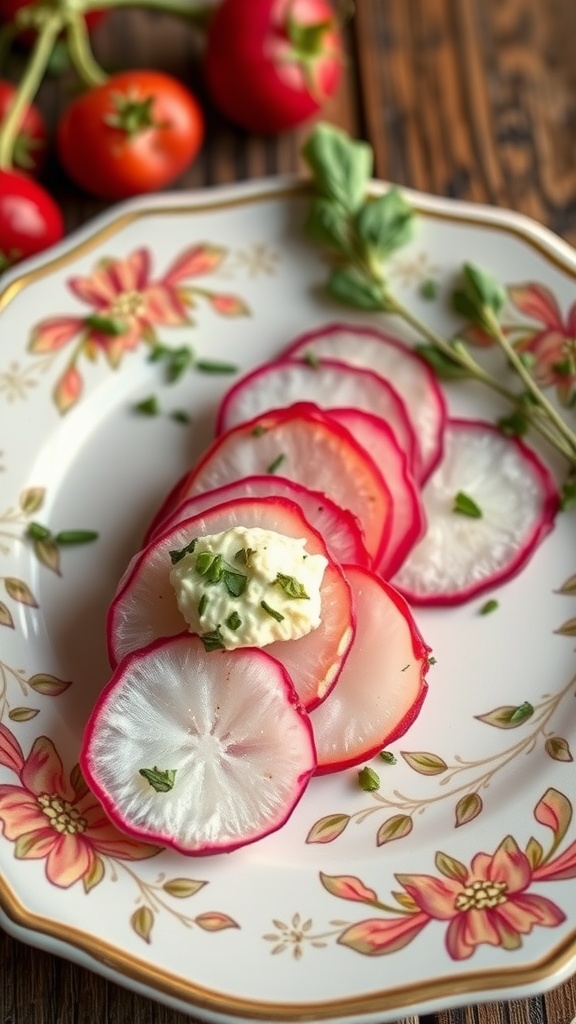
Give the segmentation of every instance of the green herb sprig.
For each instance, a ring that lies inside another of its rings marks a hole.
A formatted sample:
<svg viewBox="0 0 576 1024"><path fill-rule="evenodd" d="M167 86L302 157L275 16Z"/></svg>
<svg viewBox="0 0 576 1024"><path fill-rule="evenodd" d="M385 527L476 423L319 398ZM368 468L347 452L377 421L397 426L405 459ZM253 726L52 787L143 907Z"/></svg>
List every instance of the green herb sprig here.
<svg viewBox="0 0 576 1024"><path fill-rule="evenodd" d="M54 533L47 527L37 522L30 522L27 527L26 532L26 536L33 541L49 541L58 546L69 546L80 545L93 542L99 537L98 532L93 530L75 529L70 529L64 530Z"/></svg>

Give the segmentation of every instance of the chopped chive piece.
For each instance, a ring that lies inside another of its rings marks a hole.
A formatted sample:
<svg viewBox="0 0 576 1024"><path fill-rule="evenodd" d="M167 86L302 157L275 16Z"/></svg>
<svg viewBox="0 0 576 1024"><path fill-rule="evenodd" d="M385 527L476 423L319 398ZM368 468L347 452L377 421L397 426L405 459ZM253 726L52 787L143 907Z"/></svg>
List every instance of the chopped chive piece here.
<svg viewBox="0 0 576 1024"><path fill-rule="evenodd" d="M437 298L438 294L438 287L437 282L432 279L428 279L421 284L420 293L423 298L429 300L433 300Z"/></svg>
<svg viewBox="0 0 576 1024"><path fill-rule="evenodd" d="M263 435L267 432L267 428L262 425L258 425L253 428L251 432L252 436L259 437Z"/></svg>
<svg viewBox="0 0 576 1024"><path fill-rule="evenodd" d="M200 635L200 638L204 646L205 652L211 652L220 649L225 649L223 638L220 626L218 626L213 630Z"/></svg>
<svg viewBox="0 0 576 1024"><path fill-rule="evenodd" d="M188 413L184 410L177 409L170 413L170 418L176 422L183 424L188 424L190 421L190 417Z"/></svg>
<svg viewBox="0 0 576 1024"><path fill-rule="evenodd" d="M489 614L494 611L498 609L499 605L498 601L494 599L490 599L484 603L480 609L480 614L483 615Z"/></svg>
<svg viewBox="0 0 576 1024"><path fill-rule="evenodd" d="M196 537L190 543L181 549L168 551L172 564L176 564L178 562L188 554L193 552L197 541Z"/></svg>
<svg viewBox="0 0 576 1024"><path fill-rule="evenodd" d="M247 548L248 549L241 548L236 552L234 557L236 561L240 562L247 567L249 567L252 555L256 553L255 549Z"/></svg>
<svg viewBox="0 0 576 1024"><path fill-rule="evenodd" d="M46 540L52 536L51 532L48 528L37 522L30 522L27 527L26 534L31 540Z"/></svg>
<svg viewBox="0 0 576 1024"><path fill-rule="evenodd" d="M284 620L284 616L280 612L268 605L266 601L262 600L260 603L263 610L277 621L280 622Z"/></svg>
<svg viewBox="0 0 576 1024"><path fill-rule="evenodd" d="M380 758L386 763L393 765L397 763L397 760L395 756L391 751L384 750L379 753Z"/></svg>
<svg viewBox="0 0 576 1024"><path fill-rule="evenodd" d="M192 350L187 346L183 346L172 353L169 359L166 376L169 383L174 383L181 378L192 362L193 356Z"/></svg>
<svg viewBox="0 0 576 1024"><path fill-rule="evenodd" d="M144 768L139 770L139 774L144 777L156 792L169 792L173 788L175 781L176 769L159 770L156 766L151 769Z"/></svg>
<svg viewBox="0 0 576 1024"><path fill-rule="evenodd" d="M270 474L274 474L283 462L286 456L281 453L272 461L267 468L266 472Z"/></svg>
<svg viewBox="0 0 576 1024"><path fill-rule="evenodd" d="M304 587L295 577L279 573L278 573L274 582L274 584L280 585L289 598L298 599L310 599Z"/></svg>
<svg viewBox="0 0 576 1024"><path fill-rule="evenodd" d="M59 545L71 545L89 543L97 539L99 535L96 531L88 530L66 530L56 534L54 538L55 543Z"/></svg>
<svg viewBox="0 0 576 1024"><path fill-rule="evenodd" d="M205 360L197 360L194 367L201 372L220 374L229 374L237 372L238 368L235 364L224 362Z"/></svg>
<svg viewBox="0 0 576 1024"><path fill-rule="evenodd" d="M149 416L157 416L160 412L160 406L156 396L151 396L135 404L134 409L138 413Z"/></svg>
<svg viewBox="0 0 576 1024"><path fill-rule="evenodd" d="M380 778L374 769L369 766L365 766L358 771L358 781L361 789L368 792L377 790L380 786Z"/></svg>
<svg viewBox="0 0 576 1024"><path fill-rule="evenodd" d="M203 615L206 609L208 602L208 596L204 593L201 598L198 605L198 614L200 618Z"/></svg>
<svg viewBox="0 0 576 1024"><path fill-rule="evenodd" d="M317 354L312 351L310 351L303 354L303 361L313 368L317 369L320 365L320 360Z"/></svg>
<svg viewBox="0 0 576 1024"><path fill-rule="evenodd" d="M469 496L463 492L458 492L455 497L452 511L459 514L466 515L472 518L482 518L482 511L475 501Z"/></svg>
<svg viewBox="0 0 576 1024"><path fill-rule="evenodd" d="M86 325L104 334L112 336L120 336L126 333L128 326L126 322L119 318L103 316L98 314L94 314L85 318Z"/></svg>
<svg viewBox="0 0 576 1024"><path fill-rule="evenodd" d="M158 362L169 357L173 350L167 346L161 344L157 344L152 349L148 357L148 362Z"/></svg>
<svg viewBox="0 0 576 1024"><path fill-rule="evenodd" d="M226 624L231 631L235 631L242 625L242 621L236 610L227 617Z"/></svg>

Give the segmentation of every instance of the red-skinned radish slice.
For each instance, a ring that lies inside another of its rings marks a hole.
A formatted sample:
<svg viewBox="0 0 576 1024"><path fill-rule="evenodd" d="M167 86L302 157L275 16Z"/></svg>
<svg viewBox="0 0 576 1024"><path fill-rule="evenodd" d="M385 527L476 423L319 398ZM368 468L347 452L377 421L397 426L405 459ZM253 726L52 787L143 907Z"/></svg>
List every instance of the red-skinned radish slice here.
<svg viewBox="0 0 576 1024"><path fill-rule="evenodd" d="M80 758L83 775L110 818L122 831L144 840L168 846L188 856L227 852L260 839L283 825L302 796L316 763L311 726L284 668L265 651L250 648L206 653L199 639L187 634L156 642L123 660L98 700L86 727Z"/></svg>
<svg viewBox="0 0 576 1024"><path fill-rule="evenodd" d="M559 505L558 492L552 476L536 455L518 439L504 436L494 424L482 421L456 419L446 422L444 458L425 486L422 496L429 527L392 581L413 605L451 605L463 602L507 580L522 569L539 543L552 529Z"/></svg>
<svg viewBox="0 0 576 1024"><path fill-rule="evenodd" d="M425 678L429 665L429 648L422 638L406 602L391 586L370 571L354 566L344 566L355 599L357 620L354 640L338 681L323 703L311 712L310 717L314 732L318 763L317 774L323 774L341 770L358 764L382 750L385 746L405 733L419 713L427 691Z"/></svg>
<svg viewBox="0 0 576 1024"><path fill-rule="evenodd" d="M347 323L332 323L303 334L284 349L282 356L290 358L334 359L368 369L381 376L392 385L403 400L415 429L421 460L420 465L412 467L415 477L420 484L428 477L441 457L443 430L447 415L445 399L434 373L425 361L403 341L375 328Z"/></svg>
<svg viewBox="0 0 576 1024"><path fill-rule="evenodd" d="M371 558L378 559L388 542L391 528L390 509L392 498L383 476L369 455L353 438L351 434L311 403L297 403L287 409L279 409L259 416L228 431L217 439L191 471L183 485L182 493L191 496L249 476L279 472L284 477L325 494L336 504L352 513L361 524L365 546Z"/></svg>
<svg viewBox="0 0 576 1024"><path fill-rule="evenodd" d="M217 415L217 433L221 433L260 414L299 402L309 402L326 411L336 407L349 407L369 412L382 417L389 424L401 449L405 452L412 468L417 457L416 436L406 406L396 391L386 380L369 370L351 366L335 360L324 359L318 364L296 359L284 359L263 364L240 379L226 392Z"/></svg>
<svg viewBox="0 0 576 1024"><path fill-rule="evenodd" d="M111 664L115 665L130 653L145 646L155 639L179 634L186 627L170 579L172 563L169 551L179 551L197 537L223 532L236 526L255 527L280 533L288 537L306 539L306 552L324 555L329 560L321 586L322 620L319 626L298 639L278 640L266 646L267 652L273 655L289 672L300 698L307 708L323 699L337 677L353 636L354 618L350 589L339 566L330 558L320 534L311 527L296 504L280 497L238 499L226 502L177 524L162 534L132 559L120 582L109 609L107 620L108 647Z"/></svg>
<svg viewBox="0 0 576 1024"><path fill-rule="evenodd" d="M371 561L362 541L362 535L358 522L352 514L342 509L320 492L310 490L293 481L271 474L261 476L246 477L211 491L202 493L189 498L183 497L181 481L179 491L181 500L172 513L149 534L149 541L180 521L207 510L223 502L243 497L283 497L296 503L308 521L324 538L330 556L337 562L349 562L369 567Z"/></svg>
<svg viewBox="0 0 576 1024"><path fill-rule="evenodd" d="M348 430L354 437L370 454L385 477L393 497L391 512L392 527L388 543L377 564L371 567L384 578L389 578L398 570L410 550L425 531L425 519L419 491L408 467L406 455L400 448L391 430L381 418L356 409L331 409L328 414ZM360 564L357 559L343 559L339 560Z"/></svg>

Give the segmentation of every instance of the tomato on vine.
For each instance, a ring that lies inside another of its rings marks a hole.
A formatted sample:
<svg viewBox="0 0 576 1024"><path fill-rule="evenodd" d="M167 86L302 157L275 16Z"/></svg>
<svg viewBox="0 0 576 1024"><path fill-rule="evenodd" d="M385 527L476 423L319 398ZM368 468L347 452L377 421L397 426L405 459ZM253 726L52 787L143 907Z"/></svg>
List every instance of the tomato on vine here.
<svg viewBox="0 0 576 1024"><path fill-rule="evenodd" d="M19 172L9 169L0 169L0 271L26 257L34 255L60 240L64 233L64 223L60 209L46 190L33 179Z"/></svg>
<svg viewBox="0 0 576 1024"><path fill-rule="evenodd" d="M178 80L164 73L150 70L130 70L111 76L103 84L90 89L74 100L65 111L59 122L57 130L57 150L60 161L70 178L87 192L104 199L118 199L159 189L169 184L183 173L195 157L203 141L204 125L202 112L193 95Z"/></svg>
<svg viewBox="0 0 576 1024"><path fill-rule="evenodd" d="M310 118L338 88L343 62L343 44L339 24L329 0L222 0L209 23L204 69L210 95L218 109L232 121L248 130L265 134L284 131Z"/></svg>
<svg viewBox="0 0 576 1024"><path fill-rule="evenodd" d="M47 131L44 119L38 108L34 104L30 104L27 108L21 121L15 141L12 157L12 161L16 169L35 175L39 173L44 163L47 147ZM0 124L4 121L17 93L16 86L9 82L0 79Z"/></svg>

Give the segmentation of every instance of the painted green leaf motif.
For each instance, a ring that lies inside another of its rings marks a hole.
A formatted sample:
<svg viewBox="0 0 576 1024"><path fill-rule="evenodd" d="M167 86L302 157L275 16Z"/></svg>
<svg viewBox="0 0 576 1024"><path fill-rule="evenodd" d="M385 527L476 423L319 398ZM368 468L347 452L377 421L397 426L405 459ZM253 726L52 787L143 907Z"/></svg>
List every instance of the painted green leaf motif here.
<svg viewBox="0 0 576 1024"><path fill-rule="evenodd" d="M533 715L534 709L532 705L527 701L520 705L507 705L498 707L483 715L475 716L476 720L500 729L508 729L515 728L521 725Z"/></svg>
<svg viewBox="0 0 576 1024"><path fill-rule="evenodd" d="M467 881L468 875L468 871L465 865L461 862L439 850L435 857L435 863L436 867L441 874L448 878L463 882Z"/></svg>
<svg viewBox="0 0 576 1024"><path fill-rule="evenodd" d="M445 761L439 756L433 753L427 752L401 752L401 755L410 767L420 774L432 776L443 773L448 767Z"/></svg>
<svg viewBox="0 0 576 1024"><path fill-rule="evenodd" d="M458 827L468 823L480 814L483 809L483 804L480 796L476 793L472 793L461 798L456 805L455 815L456 827Z"/></svg>
<svg viewBox="0 0 576 1024"><path fill-rule="evenodd" d="M568 620L560 627L555 631L556 634L565 636L576 637L576 618L571 618L573 619Z"/></svg>
<svg viewBox="0 0 576 1024"><path fill-rule="evenodd" d="M14 628L14 622L10 611L6 605L2 602L0 602L0 625L6 626L10 628Z"/></svg>
<svg viewBox="0 0 576 1024"><path fill-rule="evenodd" d="M19 497L19 503L21 511L27 515L31 515L40 509L43 505L45 494L45 488L39 487L30 487L21 491Z"/></svg>
<svg viewBox="0 0 576 1024"><path fill-rule="evenodd" d="M99 856L95 856L94 860L88 871L83 877L83 883L85 892L88 893L98 885L103 879L105 875L105 870L104 863Z"/></svg>
<svg viewBox="0 0 576 1024"><path fill-rule="evenodd" d="M559 589L558 593L570 596L571 595L576 595L576 573L566 580Z"/></svg>
<svg viewBox="0 0 576 1024"><path fill-rule="evenodd" d="M377 846L381 846L389 842L404 838L412 832L413 824L410 816L402 814L398 814L393 816L385 821L378 830L376 838Z"/></svg>
<svg viewBox="0 0 576 1024"><path fill-rule="evenodd" d="M554 832L556 845L562 840L568 830L572 817L572 805L566 796L550 786L535 808L534 815L538 822Z"/></svg>
<svg viewBox="0 0 576 1024"><path fill-rule="evenodd" d="M81 770L78 764L73 766L70 775L70 781L73 788L77 800L88 794L89 790Z"/></svg>
<svg viewBox="0 0 576 1024"><path fill-rule="evenodd" d="M527 844L525 852L527 858L532 868L536 868L542 861L544 853L542 845L533 837L531 837Z"/></svg>
<svg viewBox="0 0 576 1024"><path fill-rule="evenodd" d="M27 680L28 684L37 692L45 696L58 696L70 687L72 681L64 681L53 675L45 673L36 673Z"/></svg>
<svg viewBox="0 0 576 1024"><path fill-rule="evenodd" d="M146 942L150 944L151 938L151 933L154 923L154 916L151 910L147 907L141 907L134 912L130 919L130 924L136 934Z"/></svg>
<svg viewBox="0 0 576 1024"><path fill-rule="evenodd" d="M7 594L16 602L33 607L39 607L30 589L27 584L15 577L5 577L4 582Z"/></svg>
<svg viewBox="0 0 576 1024"><path fill-rule="evenodd" d="M412 913L418 911L419 907L413 897L404 891L396 891L392 891L392 895L396 902L404 909Z"/></svg>
<svg viewBox="0 0 576 1024"><path fill-rule="evenodd" d="M551 737L545 741L545 749L547 754L554 760L566 762L572 762L573 760L568 742L562 737Z"/></svg>
<svg viewBox="0 0 576 1024"><path fill-rule="evenodd" d="M39 712L39 710L25 707L16 707L11 710L8 717L13 721L21 723L33 719Z"/></svg>
<svg viewBox="0 0 576 1024"><path fill-rule="evenodd" d="M233 919L223 913L215 912L208 912L195 917L195 923L201 928L206 931L214 932L230 928L238 928L239 926Z"/></svg>
<svg viewBox="0 0 576 1024"><path fill-rule="evenodd" d="M39 562L47 568L59 575L60 573L60 552L58 547L53 540L49 539L42 539L34 540L33 545L34 552Z"/></svg>
<svg viewBox="0 0 576 1024"><path fill-rule="evenodd" d="M350 815L335 813L324 817L318 820L313 826L307 836L306 843L328 843L333 841L341 835L347 826L350 820Z"/></svg>
<svg viewBox="0 0 576 1024"><path fill-rule="evenodd" d="M199 881L182 877L177 877L165 882L162 888L170 895L176 898L188 898L196 893L208 883L204 881Z"/></svg>

